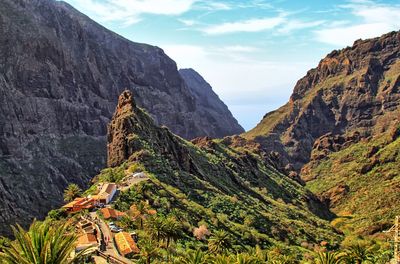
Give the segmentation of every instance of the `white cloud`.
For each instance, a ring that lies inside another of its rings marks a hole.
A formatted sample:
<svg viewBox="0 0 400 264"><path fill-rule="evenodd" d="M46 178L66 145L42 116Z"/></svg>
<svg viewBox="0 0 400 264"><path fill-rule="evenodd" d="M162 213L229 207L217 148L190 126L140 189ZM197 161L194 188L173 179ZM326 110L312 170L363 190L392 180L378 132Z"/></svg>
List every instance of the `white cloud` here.
<svg viewBox="0 0 400 264"><path fill-rule="evenodd" d="M221 24L209 26L201 30L208 35L215 35L231 33L244 32L257 32L275 28L285 22L284 15L280 15L276 17L257 19L251 19L242 21L234 22L229 22Z"/></svg>
<svg viewBox="0 0 400 264"><path fill-rule="evenodd" d="M255 47L251 46L233 45L235 46L227 46L222 48L222 50L228 51L231 52L235 52L246 53L258 51L259 49Z"/></svg>
<svg viewBox="0 0 400 264"><path fill-rule="evenodd" d="M293 62L289 63L282 61L267 61L261 58L256 60L249 57L236 57L232 57L232 50L215 47L188 45L159 45L165 50L166 54L173 58L177 63L180 68L193 68L201 74L212 86L214 90L227 105L232 106L230 108L234 115L240 119L247 130L254 127L268 111L273 110L278 106L283 105L288 99L297 80L304 75L309 68L314 65L310 63ZM246 50L236 45L236 50ZM256 109L250 106L259 104Z"/></svg>
<svg viewBox="0 0 400 264"><path fill-rule="evenodd" d="M377 37L383 34L391 31L400 29L400 5L394 5L378 4L374 2L366 0L352 0L350 4L339 6L343 9L349 9L351 13L357 18L361 20L360 22L352 25L346 23L340 24L332 24L328 27L315 31L316 37L318 41L337 46L350 46L356 40L361 38L363 39Z"/></svg>
<svg viewBox="0 0 400 264"><path fill-rule="evenodd" d="M213 1L204 1L200 3L198 7L200 9L210 10L214 11L221 10L231 10L233 7L230 5L226 3Z"/></svg>
<svg viewBox="0 0 400 264"><path fill-rule="evenodd" d="M284 25L278 29L278 32L284 34L288 34L295 30L303 29L307 28L311 28L319 26L325 23L325 21L321 20L306 22L299 20L290 20Z"/></svg>
<svg viewBox="0 0 400 264"><path fill-rule="evenodd" d="M93 0L70 0L69 2L81 11L97 20L104 22L109 22L116 21L121 22L126 25L134 24L141 20L141 15L144 14L169 15L179 15L189 11L197 0L119 0L107 0L103 1Z"/></svg>
<svg viewBox="0 0 400 264"><path fill-rule="evenodd" d="M198 23L196 22L198 21L187 19L178 19L178 21L179 21L184 24L184 25L190 27L188 26L192 26Z"/></svg>
<svg viewBox="0 0 400 264"><path fill-rule="evenodd" d="M317 39L322 42L338 46L348 46L352 45L354 41L361 38L365 39L379 36L384 33L386 33L394 29L392 26L384 23L371 23L369 24L366 23L358 25L338 28L333 28L316 31Z"/></svg>

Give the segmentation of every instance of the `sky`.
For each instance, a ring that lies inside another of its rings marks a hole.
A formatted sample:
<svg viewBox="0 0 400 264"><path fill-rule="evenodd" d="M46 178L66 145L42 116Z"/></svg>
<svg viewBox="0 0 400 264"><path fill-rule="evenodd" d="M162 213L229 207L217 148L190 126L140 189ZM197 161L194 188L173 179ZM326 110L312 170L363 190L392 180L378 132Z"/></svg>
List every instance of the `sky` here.
<svg viewBox="0 0 400 264"><path fill-rule="evenodd" d="M253 128L267 112L274 110L286 103L297 81L310 69L317 66L319 61L333 50L351 46L355 40L376 37L388 32L400 29L400 0L246 0L65 0L77 9L104 26L132 41L151 44L160 47L173 59L177 62L178 68L192 68L200 73L229 108L242 126L247 130Z"/></svg>

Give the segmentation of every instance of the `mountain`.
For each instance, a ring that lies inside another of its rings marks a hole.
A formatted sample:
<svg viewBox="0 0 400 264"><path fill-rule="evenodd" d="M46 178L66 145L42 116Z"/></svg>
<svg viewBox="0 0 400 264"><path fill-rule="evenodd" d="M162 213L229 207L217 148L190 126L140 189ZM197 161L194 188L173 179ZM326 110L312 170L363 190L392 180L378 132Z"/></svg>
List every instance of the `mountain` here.
<svg viewBox="0 0 400 264"><path fill-rule="evenodd" d="M325 202L338 217L333 223L336 228L357 235L382 237L382 231L387 230L392 226L395 216L399 214L400 207L397 202L400 198L400 167L400 131L399 112L397 112L397 125L395 124L388 130L367 138L354 137L345 139L339 135L334 137L328 135L317 140L312 151L311 161L303 167L301 177L307 181L307 187L316 194Z"/></svg>
<svg viewBox="0 0 400 264"><path fill-rule="evenodd" d="M209 113L204 106L209 102L194 94L178 71L175 63L159 48L144 44L134 43L100 26L65 3L51 0L1 0L0 5L0 200L0 233L4 232L9 224L17 222L28 223L31 218L44 216L50 208L60 204L63 190L69 182L75 182L82 186L106 164L106 128L116 105L119 94L126 88L134 91L139 105L147 110L157 124L168 126L175 133L188 139L200 136L222 137L243 131L222 103L209 97L216 105Z"/></svg>
<svg viewBox="0 0 400 264"><path fill-rule="evenodd" d="M327 57L320 61L318 67L309 71L306 76L298 81L288 103L277 110L266 114L262 120L255 128L244 134L245 138L254 139L270 151L278 151L282 159L287 165L287 170L299 172L302 166L310 161L310 156L315 140L328 133L335 135L348 135L356 131L360 133L360 137L364 138L374 134L381 123L386 130L387 126L379 121L396 117L400 102L399 79L400 65L400 32L392 32L374 39L356 41L353 46L331 52Z"/></svg>
<svg viewBox="0 0 400 264"><path fill-rule="evenodd" d="M180 69L179 72L182 77L185 81L194 98L196 99L196 108L201 113L200 118L203 120L199 120L198 123L203 123L205 128L208 128L215 133L226 136L229 135L244 133L244 129L240 126L227 107L219 98L212 88L199 73L192 69Z"/></svg>
<svg viewBox="0 0 400 264"><path fill-rule="evenodd" d="M318 67L309 71L296 85L289 102L277 110L266 114L263 119L254 129L243 135L246 139L252 139L260 143L265 151L274 151L283 164L281 168L288 174L300 177L309 189L323 200L338 217L333 223L335 227L350 234L379 236L380 232L392 225L394 216L398 214L400 208L396 201L400 198L398 189L400 178L400 170L398 165L400 160L400 88L400 32L391 32L378 38L356 41L353 46L331 53L319 63Z"/></svg>
<svg viewBox="0 0 400 264"><path fill-rule="evenodd" d="M137 106L131 92L126 91L121 94L117 108L108 129L108 167L96 179L106 179L123 180L127 171L144 171L150 178L145 191L140 187L131 187L135 190L141 189L145 200L159 212L167 213L172 210L191 226L196 226L200 222L205 222L212 233L218 229L224 229L235 237L235 244L267 247L283 243L287 245L300 245L303 241L313 245L324 241L336 246L341 236L329 226L330 213L314 196L301 185L275 169L273 162L257 143L245 140L238 136L227 137L223 139L198 138L189 142L173 134L165 127L159 127L154 124L150 116ZM122 211L128 210L137 197L136 191L122 192L115 204L115 208ZM193 231L188 227L188 233Z"/></svg>

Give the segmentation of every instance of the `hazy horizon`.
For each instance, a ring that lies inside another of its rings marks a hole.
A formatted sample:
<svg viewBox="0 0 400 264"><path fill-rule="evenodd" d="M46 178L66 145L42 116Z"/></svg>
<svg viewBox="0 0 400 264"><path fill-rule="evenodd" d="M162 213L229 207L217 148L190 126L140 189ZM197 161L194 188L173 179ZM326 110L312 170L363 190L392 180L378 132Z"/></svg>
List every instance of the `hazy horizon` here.
<svg viewBox="0 0 400 264"><path fill-rule="evenodd" d="M400 5L395 1L375 1L361 0L339 1L286 1L282 0L270 1L257 0L245 1L174 0L65 0L70 4L99 23L132 41L146 43L161 47L171 58L177 62L178 68L192 68L200 73L229 108L242 126L247 130L253 128L261 119L264 114L286 103L297 80L306 74L309 69L316 67L320 59L333 50L344 48L360 38L371 38L400 28Z"/></svg>

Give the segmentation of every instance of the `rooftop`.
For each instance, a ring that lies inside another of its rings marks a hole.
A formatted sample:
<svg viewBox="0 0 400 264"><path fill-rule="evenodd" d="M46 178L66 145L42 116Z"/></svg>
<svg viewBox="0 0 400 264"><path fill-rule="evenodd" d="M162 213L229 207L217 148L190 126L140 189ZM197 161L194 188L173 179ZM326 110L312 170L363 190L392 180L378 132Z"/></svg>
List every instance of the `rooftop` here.
<svg viewBox="0 0 400 264"><path fill-rule="evenodd" d="M117 186L115 183L108 183L104 184L99 194L100 195L104 193L109 194L110 194L114 191L112 190L116 190Z"/></svg>
<svg viewBox="0 0 400 264"><path fill-rule="evenodd" d="M117 218L125 215L125 213L119 211L114 209L108 208L103 208L102 207L101 212L103 215L105 219L113 218Z"/></svg>
<svg viewBox="0 0 400 264"><path fill-rule="evenodd" d="M132 253L138 254L140 251L135 242L132 238L130 234L125 232L120 232L115 235L115 241L117 245L119 251L122 255L126 255Z"/></svg>
<svg viewBox="0 0 400 264"><path fill-rule="evenodd" d="M94 244L98 242L97 241L96 236L90 233L86 233L84 234L80 236L79 235L78 241L78 245Z"/></svg>
<svg viewBox="0 0 400 264"><path fill-rule="evenodd" d="M90 198L75 198L74 201L71 202L63 206L65 208L71 208L79 206L80 207L89 207L93 205L94 199Z"/></svg>

